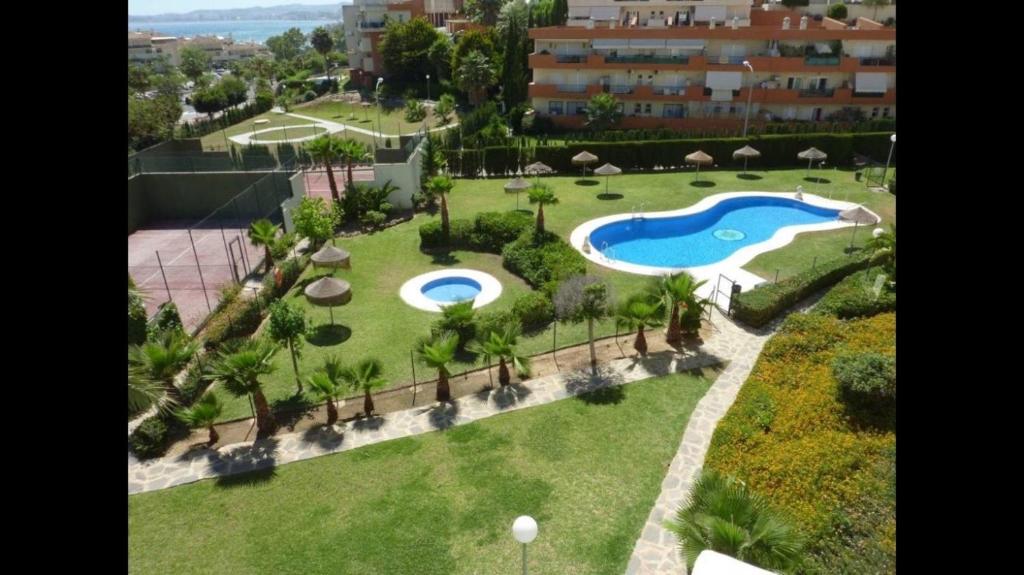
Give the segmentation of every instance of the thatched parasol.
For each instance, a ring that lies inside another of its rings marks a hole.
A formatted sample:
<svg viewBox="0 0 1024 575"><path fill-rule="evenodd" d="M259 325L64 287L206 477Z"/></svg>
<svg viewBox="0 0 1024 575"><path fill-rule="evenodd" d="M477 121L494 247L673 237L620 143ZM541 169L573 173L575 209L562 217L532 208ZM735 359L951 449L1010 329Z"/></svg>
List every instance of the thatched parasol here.
<svg viewBox="0 0 1024 575"><path fill-rule="evenodd" d="M304 293L308 302L315 305L329 308L332 326L334 324L333 313L333 307L348 304L352 298L352 293L350 284L346 281L327 276L320 279L310 284L305 288Z"/></svg>
<svg viewBox="0 0 1024 575"><path fill-rule="evenodd" d="M844 221L856 223L855 224L851 237L850 247L852 250L856 233L860 224L869 225L880 222L879 218L859 205L853 208L839 212L839 219Z"/></svg>
<svg viewBox="0 0 1024 575"><path fill-rule="evenodd" d="M713 164L713 158L707 154L700 150L699 150L684 157L687 164L696 164L697 168L695 177L695 181L699 181L699 170L701 165L709 165Z"/></svg>
<svg viewBox="0 0 1024 575"><path fill-rule="evenodd" d="M807 176L809 176L809 171L811 166L814 161L823 161L827 158L827 154L813 147L812 147L797 154L799 159L808 160Z"/></svg>
<svg viewBox="0 0 1024 575"><path fill-rule="evenodd" d="M331 245L326 245L310 257L314 267L324 266L323 267L350 269L350 253L343 249L338 248Z"/></svg>
<svg viewBox="0 0 1024 575"><path fill-rule="evenodd" d="M759 151L748 145L745 146L733 152L732 156L734 160L741 158L743 159L744 163L743 173L745 174L747 170L747 163L749 158L758 158L762 155Z"/></svg>
<svg viewBox="0 0 1024 575"><path fill-rule="evenodd" d="M528 189L533 186L529 182L521 177L517 177L504 185L504 190L507 192L512 192L516 193L517 211L519 208L519 192L523 190Z"/></svg>
<svg viewBox="0 0 1024 575"><path fill-rule="evenodd" d="M607 163L594 170L594 175L602 175L606 176L606 190L605 194L607 195L608 191L608 177L614 175L618 175L622 173L621 169L608 163Z"/></svg>
<svg viewBox="0 0 1024 575"><path fill-rule="evenodd" d="M539 176L543 174L549 174L554 173L554 170L549 166L541 162L536 162L529 165L524 168L524 173L537 176L537 183L539 183Z"/></svg>
<svg viewBox="0 0 1024 575"><path fill-rule="evenodd" d="M585 176L586 166L590 163L598 161L598 157L586 151L584 151L574 156L573 156L571 160L574 165L583 165L583 179Z"/></svg>

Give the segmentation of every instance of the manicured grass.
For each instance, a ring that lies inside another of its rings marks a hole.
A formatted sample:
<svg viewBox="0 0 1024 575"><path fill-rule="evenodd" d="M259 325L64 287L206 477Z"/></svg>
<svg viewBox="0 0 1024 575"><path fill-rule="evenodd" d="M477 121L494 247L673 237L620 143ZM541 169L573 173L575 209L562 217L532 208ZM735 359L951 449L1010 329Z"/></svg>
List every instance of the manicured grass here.
<svg viewBox="0 0 1024 575"><path fill-rule="evenodd" d="M325 134L327 130L320 127L298 126L290 128L282 128L272 132L266 132L257 134L257 139L261 141L273 141L290 139Z"/></svg>
<svg viewBox="0 0 1024 575"><path fill-rule="evenodd" d="M308 120L293 117L283 113L267 112L229 127L225 130L221 130L208 134L201 139L204 149L225 149L225 138L245 133L252 133L254 129L259 130L284 126L303 126L309 129L313 123ZM269 121L264 124L254 125L254 121L264 119ZM292 130L289 128L288 135L292 137ZM237 147L238 146L229 140L230 145ZM258 138L263 136L258 134Z"/></svg>
<svg viewBox="0 0 1024 575"><path fill-rule="evenodd" d="M675 453L692 410L712 382L702 376L670 375L482 420L468 425L287 465L268 473L204 482L129 497L129 573L217 573L365 574L369 573L464 574L515 573L520 569L520 547L510 535L513 518L528 513L539 521L539 536L529 547L530 571L565 574L621 574L658 493L665 469Z"/></svg>
<svg viewBox="0 0 1024 575"><path fill-rule="evenodd" d="M440 125L439 119L434 114L432 108L427 107L427 117L423 122L409 123L404 119L404 108L382 108L378 116L378 109L375 105L365 109L360 105L337 101L331 102L317 102L307 105L302 105L292 108L294 113L321 118L326 120L345 124L375 131L381 129L384 134L405 134L412 133L419 129L425 124L429 129ZM455 117L451 115L450 120Z"/></svg>

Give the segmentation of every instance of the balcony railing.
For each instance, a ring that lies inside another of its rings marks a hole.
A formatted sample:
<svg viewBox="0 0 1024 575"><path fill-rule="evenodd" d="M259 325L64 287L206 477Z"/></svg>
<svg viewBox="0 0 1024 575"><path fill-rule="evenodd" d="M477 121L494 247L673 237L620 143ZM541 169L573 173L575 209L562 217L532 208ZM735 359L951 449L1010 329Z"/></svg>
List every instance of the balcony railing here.
<svg viewBox="0 0 1024 575"><path fill-rule="evenodd" d="M713 65L742 65L744 61L749 58L745 56L707 56L707 63Z"/></svg>
<svg viewBox="0 0 1024 575"><path fill-rule="evenodd" d="M569 93L582 93L586 92L586 85L582 84L557 84L556 88L558 92Z"/></svg>
<svg viewBox="0 0 1024 575"><path fill-rule="evenodd" d="M852 98L878 98L885 97L887 92L858 92L854 91L852 94Z"/></svg>
<svg viewBox="0 0 1024 575"><path fill-rule="evenodd" d="M634 86L630 85L604 85L604 91L613 94L632 94L634 90Z"/></svg>
<svg viewBox="0 0 1024 575"><path fill-rule="evenodd" d="M656 95L663 95L667 96L678 95L685 95L686 90L686 86L653 86L653 93Z"/></svg>
<svg viewBox="0 0 1024 575"><path fill-rule="evenodd" d="M804 59L805 64L811 66L838 66L840 63L840 58L837 56L811 55L807 55Z"/></svg>
<svg viewBox="0 0 1024 575"><path fill-rule="evenodd" d="M588 60L586 55L555 55L555 61L558 63L584 63Z"/></svg>
<svg viewBox="0 0 1024 575"><path fill-rule="evenodd" d="M895 57L890 58L887 57L883 58L859 58L860 65L865 66L896 66L896 61Z"/></svg>
<svg viewBox="0 0 1024 575"><path fill-rule="evenodd" d="M642 64L646 63L655 64L689 64L689 56L663 56L641 55L621 55L612 56L605 56L605 62L610 63L635 63Z"/></svg>
<svg viewBox="0 0 1024 575"><path fill-rule="evenodd" d="M834 88L830 89L801 89L799 92L799 97L806 98L829 98L834 96L835 90Z"/></svg>
<svg viewBox="0 0 1024 575"><path fill-rule="evenodd" d="M386 26L386 22L380 21L382 22L358 22L358 29L380 29Z"/></svg>

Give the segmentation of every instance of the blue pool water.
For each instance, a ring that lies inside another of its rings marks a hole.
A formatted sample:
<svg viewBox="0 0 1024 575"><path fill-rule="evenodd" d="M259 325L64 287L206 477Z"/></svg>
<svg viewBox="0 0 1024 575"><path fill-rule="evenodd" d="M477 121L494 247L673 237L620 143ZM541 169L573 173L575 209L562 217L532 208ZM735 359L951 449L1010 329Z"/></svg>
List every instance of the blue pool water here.
<svg viewBox="0 0 1024 575"><path fill-rule="evenodd" d="M704 212L681 216L618 221L599 227L590 235L590 244L610 259L640 265L675 268L708 265L725 259L741 248L768 240L782 227L830 222L837 219L839 210L816 207L791 199L760 196L731 198L722 201Z"/></svg>
<svg viewBox="0 0 1024 575"><path fill-rule="evenodd" d="M478 282L468 278L462 277L446 277L429 282L423 285L421 289L422 293L430 299L439 302L448 303L474 299L481 291L481 286Z"/></svg>

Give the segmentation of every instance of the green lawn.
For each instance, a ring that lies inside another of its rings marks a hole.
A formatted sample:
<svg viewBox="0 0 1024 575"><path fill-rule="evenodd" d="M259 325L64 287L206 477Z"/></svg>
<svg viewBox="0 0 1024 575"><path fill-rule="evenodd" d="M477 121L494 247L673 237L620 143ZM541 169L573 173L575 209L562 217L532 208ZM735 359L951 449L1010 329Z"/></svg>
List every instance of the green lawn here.
<svg viewBox="0 0 1024 575"><path fill-rule="evenodd" d="M283 466L272 473L202 482L129 497L129 573L137 574L328 573L332 575L377 573L458 574L518 573L521 549L509 532L514 517L527 513L539 521L539 536L529 547L531 572L567 574L622 574L694 407L710 385L709 379L687 375L670 375L486 419L475 423Z"/></svg>
<svg viewBox="0 0 1024 575"><path fill-rule="evenodd" d="M439 120L433 113L432 108L427 108L427 117L423 122L409 123L404 119L404 108L381 108L379 115L376 105L364 109L361 105L335 101L333 102L317 102L293 107L293 112L366 129L376 131L381 127L384 134L406 134L414 132L425 124L429 129L440 125Z"/></svg>
<svg viewBox="0 0 1024 575"><path fill-rule="evenodd" d="M352 284L353 302L335 310L336 321L345 327L344 342L337 337L306 342L298 365L304 377L321 365L324 357L336 353L346 362L374 355L384 362L387 376L394 386L411 383L410 351L419 337L427 335L438 314L417 310L404 303L398 293L402 284L413 276L447 266L477 269L494 275L503 285L502 297L481 311L508 309L519 295L529 292L526 282L502 269L500 256L463 251L453 252L450 260L440 260L419 250L418 226L438 216L419 214L411 221L374 234L338 240L338 244L351 252L353 269L335 273ZM610 191L624 194L620 200L602 200L595 197L604 186L577 186L575 177L547 177L561 202L545 209L547 227L567 239L574 227L594 217L627 211L645 201L647 211L683 208L712 193L743 190L790 191L801 183L807 192L827 194L829 187L835 188L832 196L863 202L890 223L895 214L895 196L867 191L849 172L837 172L834 184L817 186L805 182L803 169L758 173L765 178L754 182L737 179L735 172L710 172L701 178L717 184L711 188L691 187L692 174L676 173L624 175L612 179ZM844 255L850 231L802 234L790 245L757 258L746 268L771 280L776 269L783 269L779 277L810 267L815 256L821 261ZM515 209L516 198L501 189L506 180L458 180L449 200L451 216L470 218L480 211ZM270 403L295 401L295 377L286 350L277 355L278 372L266 378L265 389ZM611 270L588 262L588 272L606 278L620 299L643 286L650 278ZM315 324L328 323L328 310L307 305L301 291L309 278L324 273L309 268L286 298L303 307ZM533 354L551 350L553 330L549 328L520 339L522 352ZM222 421L251 415L248 400L217 391L226 404ZM586 342L584 324L558 326L558 346ZM616 331L613 321L599 322L597 336L610 336ZM468 357L454 368L458 371L484 364ZM858 246L871 236L869 228L858 232ZM423 367L416 366L420 381L431 377ZM520 199L522 207L529 207L524 193Z"/></svg>
<svg viewBox="0 0 1024 575"><path fill-rule="evenodd" d="M318 135L326 133L326 129L320 127L298 126L290 128L281 128L275 131L261 133L257 135L257 139L263 141L274 141Z"/></svg>
<svg viewBox="0 0 1024 575"><path fill-rule="evenodd" d="M226 138L245 133L251 133L255 130L261 130L275 127L288 126L304 126L309 131L313 122L293 117L283 113L268 112L243 121L228 128L211 133L201 138L204 149L215 149L224 150L226 145ZM254 125L255 120L269 120L264 124ZM291 129L288 131L289 137L293 137ZM233 146L238 146L232 142L227 141Z"/></svg>

